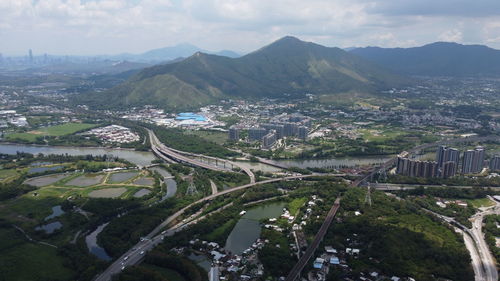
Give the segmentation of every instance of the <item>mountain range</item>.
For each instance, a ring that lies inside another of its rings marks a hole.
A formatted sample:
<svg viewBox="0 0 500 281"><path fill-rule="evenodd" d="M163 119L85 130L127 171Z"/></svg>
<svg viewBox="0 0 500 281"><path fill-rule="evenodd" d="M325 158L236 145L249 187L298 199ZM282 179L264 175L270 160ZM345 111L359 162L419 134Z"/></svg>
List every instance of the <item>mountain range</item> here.
<svg viewBox="0 0 500 281"><path fill-rule="evenodd" d="M409 80L393 73L367 60L338 48L326 47L314 43L302 41L294 37L287 36L258 50L241 57L233 58L199 52L181 61L146 68L131 77L124 83L102 93L97 93L80 97L80 101L89 103L105 99L107 107L123 107L153 104L166 108L174 108L178 109L193 108L225 98L245 98L282 97L288 94L307 94L330 95L340 93L374 93L380 90L407 84ZM102 105L102 102L96 102L96 106Z"/></svg>
<svg viewBox="0 0 500 281"><path fill-rule="evenodd" d="M483 45L464 45L455 43L443 42L437 42L419 47L407 48L389 48L371 47L350 49L350 53L354 54L378 64L397 73L408 75L431 76L450 76L454 77L475 76L487 76L498 77L500 74L500 51Z"/></svg>
<svg viewBox="0 0 500 281"><path fill-rule="evenodd" d="M186 43L178 44L178 45L155 49L139 54L131 54L127 53L123 54L108 56L103 56L104 58L114 60L122 60L138 62L155 63L161 63L173 60L180 58L185 58L190 56L197 52L201 52L205 53L234 58L241 56L237 53L229 50L224 50L216 52L213 52L202 49L194 45Z"/></svg>

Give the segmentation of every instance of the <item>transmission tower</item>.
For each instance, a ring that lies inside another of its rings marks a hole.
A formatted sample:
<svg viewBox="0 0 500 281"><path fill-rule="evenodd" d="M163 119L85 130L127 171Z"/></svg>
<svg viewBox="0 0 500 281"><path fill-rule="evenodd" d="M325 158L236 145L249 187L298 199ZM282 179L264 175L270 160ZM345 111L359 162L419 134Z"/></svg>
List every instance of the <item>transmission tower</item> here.
<svg viewBox="0 0 500 281"><path fill-rule="evenodd" d="M384 180L384 182L387 178L387 173L385 167L383 170L382 168L379 172L379 180Z"/></svg>
<svg viewBox="0 0 500 281"><path fill-rule="evenodd" d="M371 187L370 183L368 183L367 190L367 192L365 196L365 204L369 204L367 205L372 206L371 193Z"/></svg>

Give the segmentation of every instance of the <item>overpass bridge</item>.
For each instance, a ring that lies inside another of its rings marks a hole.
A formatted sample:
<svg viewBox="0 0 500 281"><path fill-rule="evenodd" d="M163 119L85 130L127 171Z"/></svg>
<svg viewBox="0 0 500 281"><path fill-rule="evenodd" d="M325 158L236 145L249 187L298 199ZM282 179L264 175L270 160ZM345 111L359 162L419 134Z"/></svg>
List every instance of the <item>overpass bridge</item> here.
<svg viewBox="0 0 500 281"><path fill-rule="evenodd" d="M157 156L169 163L175 163L177 162L185 164L196 167L199 167L215 171L220 171L224 172L231 171L235 167L241 169L244 173L248 175L250 179L250 183L255 183L255 176L252 171L248 168L231 161L224 159L202 155L191 153L185 152L167 147L162 143L159 140L152 130L148 129L149 136L152 150ZM208 160L203 163L203 159ZM210 161L211 160L215 165L211 164ZM218 163L222 163L222 168Z"/></svg>

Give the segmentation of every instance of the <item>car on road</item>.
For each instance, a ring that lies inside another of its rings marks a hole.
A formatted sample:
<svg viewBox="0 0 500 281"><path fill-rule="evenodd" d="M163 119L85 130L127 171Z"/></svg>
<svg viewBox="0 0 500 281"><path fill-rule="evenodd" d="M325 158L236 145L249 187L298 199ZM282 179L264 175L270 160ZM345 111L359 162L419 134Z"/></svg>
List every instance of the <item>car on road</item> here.
<svg viewBox="0 0 500 281"><path fill-rule="evenodd" d="M121 268L122 272L125 268L125 266L122 266Z"/></svg>
<svg viewBox="0 0 500 281"><path fill-rule="evenodd" d="M123 260L125 261L128 260L129 256L125 256Z"/></svg>
<svg viewBox="0 0 500 281"><path fill-rule="evenodd" d="M144 251L142 251L141 250L140 255L143 255L144 253Z"/></svg>

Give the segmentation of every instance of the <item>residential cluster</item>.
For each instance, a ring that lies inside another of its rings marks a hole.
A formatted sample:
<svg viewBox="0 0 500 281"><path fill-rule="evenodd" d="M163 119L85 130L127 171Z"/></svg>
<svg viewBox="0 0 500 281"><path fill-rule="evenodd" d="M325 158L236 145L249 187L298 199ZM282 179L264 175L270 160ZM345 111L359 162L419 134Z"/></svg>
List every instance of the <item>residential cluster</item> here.
<svg viewBox="0 0 500 281"><path fill-rule="evenodd" d="M209 281L230 280L251 280L262 276L264 272L264 269L257 256L258 250L263 248L266 243L269 243L269 240L258 239L249 249L247 249L240 255L231 254L221 247L215 242L202 241L198 239L190 240L189 242L189 251L197 255L202 255L210 258L211 262L209 274ZM176 254L184 254L188 248L181 247L172 249Z"/></svg>
<svg viewBox="0 0 500 281"><path fill-rule="evenodd" d="M21 114L18 113L14 110L0 110L0 128L6 128L10 125L18 127L24 127L29 125L27 121L27 118Z"/></svg>
<svg viewBox="0 0 500 281"><path fill-rule="evenodd" d="M163 109L158 109L152 106L146 106L140 109L134 108L126 112L121 112L122 118L135 121L141 121L167 127L189 129L215 129L213 128L224 126L225 122L217 121L214 114L210 111L210 107L201 108L199 113L186 112L177 114L166 114Z"/></svg>
<svg viewBox="0 0 500 281"><path fill-rule="evenodd" d="M437 205L442 208L446 208L448 205L455 204L458 206L465 208L469 207L468 206L468 203L462 200L452 200L444 199L436 197L436 205Z"/></svg>
<svg viewBox="0 0 500 281"><path fill-rule="evenodd" d="M404 152L398 155L396 166L396 173L402 175L413 177L418 177L431 178L435 177L448 178L455 176L460 171L461 174L477 174L482 172L485 165L485 150L483 147L479 146L474 149L470 149L463 152L462 161L460 161L460 152L458 149L445 146L440 146L436 153L436 161L425 161L410 159L408 152ZM489 165L491 171L495 171L500 169L500 156L496 155L490 158Z"/></svg>
<svg viewBox="0 0 500 281"><path fill-rule="evenodd" d="M352 270L349 265L348 260L351 259L356 259L359 257L361 250L355 247L361 244L357 239L357 234L353 232L352 237L346 239L346 243L347 247L343 250L336 249L331 246L325 246L323 252L317 257L315 259L313 263L313 270L309 271L307 277L309 281L325 281L330 271L334 270L340 272L343 276L342 280L352 280L373 281L380 280L403 281L415 281L415 279L411 277L385 276L377 270L372 270L358 273L356 278L354 278Z"/></svg>
<svg viewBox="0 0 500 281"><path fill-rule="evenodd" d="M235 141L240 141L240 131L245 130L249 131L247 141L252 142L261 142L263 149L270 149L275 145L277 141L286 137L297 138L302 140L306 140L308 136L312 119L301 114L288 114L284 113L272 118L266 123L259 123L250 127L245 127L241 125L235 125L230 127L228 135L229 139Z"/></svg>
<svg viewBox="0 0 500 281"><path fill-rule="evenodd" d="M95 128L84 133L84 135L91 135L95 136L101 140L105 143L131 143L136 142L140 140L140 136L136 133L129 129L129 128L117 125L110 125L105 127Z"/></svg>

